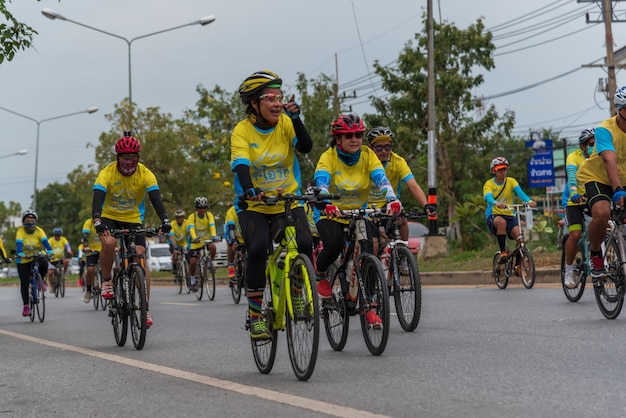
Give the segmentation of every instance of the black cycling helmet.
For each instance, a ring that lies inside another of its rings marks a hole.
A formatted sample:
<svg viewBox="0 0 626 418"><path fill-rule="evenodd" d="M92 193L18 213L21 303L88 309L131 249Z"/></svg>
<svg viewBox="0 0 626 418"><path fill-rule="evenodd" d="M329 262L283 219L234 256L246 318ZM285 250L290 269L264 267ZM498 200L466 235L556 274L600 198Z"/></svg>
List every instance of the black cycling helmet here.
<svg viewBox="0 0 626 418"><path fill-rule="evenodd" d="M389 141L393 141L394 135L392 131L387 127L378 126L369 131L367 135L368 143L371 145L376 142L385 140Z"/></svg>
<svg viewBox="0 0 626 418"><path fill-rule="evenodd" d="M595 137L595 129L591 128L591 129L584 129L579 137L579 145L583 145L589 141L590 139L594 139Z"/></svg>
<svg viewBox="0 0 626 418"><path fill-rule="evenodd" d="M241 100L244 105L249 104L252 100L260 95L265 87L280 88L282 85L282 79L274 72L267 70L261 70L263 71L258 71L252 74L243 81L238 89Z"/></svg>
<svg viewBox="0 0 626 418"><path fill-rule="evenodd" d="M208 208L208 200L206 197L200 196L202 197L197 197L194 202L195 204L195 208L200 209L204 209Z"/></svg>

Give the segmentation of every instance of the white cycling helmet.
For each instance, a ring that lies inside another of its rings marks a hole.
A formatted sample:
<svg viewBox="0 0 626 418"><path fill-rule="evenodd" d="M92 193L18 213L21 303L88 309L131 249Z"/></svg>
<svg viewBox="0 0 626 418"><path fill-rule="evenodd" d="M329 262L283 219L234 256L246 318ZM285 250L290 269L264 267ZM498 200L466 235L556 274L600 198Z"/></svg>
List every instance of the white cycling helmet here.
<svg viewBox="0 0 626 418"><path fill-rule="evenodd" d="M496 157L491 161L490 166L490 170L492 171L496 170L500 168L508 167L509 165L508 161L506 158L502 157Z"/></svg>
<svg viewBox="0 0 626 418"><path fill-rule="evenodd" d="M618 88L614 96L614 103L617 107L619 109L625 107L626 107L626 86L621 86L623 87Z"/></svg>

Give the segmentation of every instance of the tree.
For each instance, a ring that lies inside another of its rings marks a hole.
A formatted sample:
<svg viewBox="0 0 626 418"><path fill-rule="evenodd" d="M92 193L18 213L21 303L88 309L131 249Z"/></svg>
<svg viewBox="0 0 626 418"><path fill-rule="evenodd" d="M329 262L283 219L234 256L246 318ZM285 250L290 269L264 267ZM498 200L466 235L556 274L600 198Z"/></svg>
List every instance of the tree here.
<svg viewBox="0 0 626 418"><path fill-rule="evenodd" d="M465 30L461 30L446 22L434 26L435 39L436 99L436 139L437 189L440 219L454 219L456 210L456 203L473 190L474 194L478 193L476 179L486 179L488 165L501 141L509 137L514 123L514 114L508 111L501 117L492 106L487 107L483 100L474 96L471 91L483 83L483 75L475 73L481 69L489 70L495 67L492 56L494 49L491 33L485 32L483 22L479 19ZM416 47L410 40L400 54L395 67L385 67L376 62L374 71L382 77L382 87L391 94L388 98L372 98L372 104L379 115L366 115L366 120L389 126L397 133L398 143L404 143L407 150L415 150L408 153L409 163L421 184L426 180L425 169L418 169L418 165L425 167L427 147L427 38L425 33L417 33L415 37ZM459 233L459 226L457 222L454 226Z"/></svg>
<svg viewBox="0 0 626 418"><path fill-rule="evenodd" d="M26 50L32 46L33 36L39 34L33 28L17 20L9 11L6 6L7 0L0 0L0 12L5 18L8 23L0 23L0 65L6 60L11 61L19 50ZM11 0L7 1L11 4Z"/></svg>
<svg viewBox="0 0 626 418"><path fill-rule="evenodd" d="M39 203L37 213L39 218L38 225L42 227L48 236L52 236L54 228L59 227L63 229L63 234L68 240L75 251L80 240L81 231L84 220L80 216L82 204L79 196L72 192L72 187L70 183L60 183L56 182L50 184L45 188L38 192L37 198Z"/></svg>

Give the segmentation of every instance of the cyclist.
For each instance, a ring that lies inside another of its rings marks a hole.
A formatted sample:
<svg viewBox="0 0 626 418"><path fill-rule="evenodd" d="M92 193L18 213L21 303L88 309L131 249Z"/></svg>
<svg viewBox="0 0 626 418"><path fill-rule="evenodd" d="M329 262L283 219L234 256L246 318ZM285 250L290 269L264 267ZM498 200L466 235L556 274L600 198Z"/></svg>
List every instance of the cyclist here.
<svg viewBox="0 0 626 418"><path fill-rule="evenodd" d="M626 183L626 165L624 159L626 155L626 86L617 89L614 98L614 103L617 108L617 115L604 120L595 130L595 150L588 159L581 163L577 172L577 180L584 185L588 204L591 210L591 221L588 227L588 233L592 266L591 275L593 280L606 275L602 254L601 246L611 214L611 199L617 207L624 208L624 198L626 194L622 185Z"/></svg>
<svg viewBox="0 0 626 418"><path fill-rule="evenodd" d="M177 255L181 252L183 247L187 245L187 240L188 224L185 218L185 212L179 208L174 214L175 221L172 225L172 230L169 232L168 237L169 250L172 255L172 272L175 276L177 269Z"/></svg>
<svg viewBox="0 0 626 418"><path fill-rule="evenodd" d="M86 257L84 252L83 243L81 242L78 247L79 270L79 272L78 287L82 287L83 283L83 279L85 270L86 262Z"/></svg>
<svg viewBox="0 0 626 418"><path fill-rule="evenodd" d="M507 209L508 205L513 204L513 199L516 196L531 207L536 207L536 203L527 196L519 185L516 179L507 176L507 172L509 165L508 160L503 157L495 157L490 164L490 170L494 175L494 177L486 181L483 187L483 194L484 200L488 203L486 211L486 221L489 231L496 237L500 250L500 258L503 262L509 255L507 248L506 237L515 240L519 237L519 226L516 217L511 209Z"/></svg>
<svg viewBox="0 0 626 418"><path fill-rule="evenodd" d="M63 276L62 280L66 280L67 270L69 266L70 259L73 255L69 241L62 234L62 229L58 227L53 229L53 238L49 240L49 241L54 253L50 261L47 271L47 275L51 293L54 293L54 272L56 268L56 264L61 260L63 267Z"/></svg>
<svg viewBox="0 0 626 418"><path fill-rule="evenodd" d="M82 238L83 252L85 255L86 273L85 275L86 289L83 301L88 304L91 299L95 273L95 268L98 262L99 254L102 249L102 244L100 238L93 225L93 219L89 218L84 223L82 229Z"/></svg>
<svg viewBox="0 0 626 418"><path fill-rule="evenodd" d="M200 256L200 250L206 246L209 251L211 259L215 259L216 247L214 243L205 244L202 240L207 240L217 235L214 217L212 213L208 211L208 199L202 196L195 198L194 204L196 211L187 218L189 246L189 262L191 291L197 291L195 274L197 267L197 261Z"/></svg>
<svg viewBox="0 0 626 418"><path fill-rule="evenodd" d="M228 273L229 281L229 287L233 286L235 282L235 252L238 245L243 243L243 238L242 238L235 206L231 206L225 215L224 232L224 236L227 242Z"/></svg>
<svg viewBox="0 0 626 418"><path fill-rule="evenodd" d="M316 269L318 292L322 298L332 297L332 289L326 277L326 270L340 254L345 244L343 227L350 221L336 218L340 215L340 210L364 208L367 206L372 182L383 197L388 213L397 215L402 209L402 204L397 198L378 157L371 148L362 146L365 127L363 120L356 114L343 114L331 123L332 140L328 149L321 155L316 167L314 177L315 185L325 193L339 193L341 197L339 201L326 205L322 213L316 213L316 225L323 247L316 258ZM367 224L368 241L361 250L374 254L378 253L379 229L368 219ZM373 311L368 311L365 316L369 324L379 328L382 324L382 319ZM323 205L315 209L319 211Z"/></svg>
<svg viewBox="0 0 626 418"><path fill-rule="evenodd" d="M576 176L579 165L588 158L595 145L594 129L585 129L579 137L579 148L568 155L566 159L566 163L567 183L564 194L569 196L565 209L565 222L569 235L565 245L565 266L564 285L571 289L576 287L576 283L573 263L577 250L579 241L582 234L582 227L584 220L584 210L587 206L584 196L584 188L578 186Z"/></svg>
<svg viewBox="0 0 626 418"><path fill-rule="evenodd" d="M266 70L253 73L242 82L238 89L241 100L246 107L247 118L237 124L231 135L231 168L235 175L235 205L248 255L246 282L250 319L250 333L252 338L267 339L270 335L267 324L261 313L261 306L265 284L265 265L270 233L278 231L284 223L284 207L280 205L269 206L249 201L239 201L240 196L259 201L263 195L276 196L279 188L287 194L301 194L300 167L294 151L309 153L312 147L312 141L300 117L300 109L292 97L288 103L283 103L282 81L277 74ZM312 239L303 205L298 205L293 212L296 224L298 247L301 252L312 258Z"/></svg>
<svg viewBox="0 0 626 418"><path fill-rule="evenodd" d="M399 199L402 182L406 185L410 193L413 197L429 214L435 211L435 206L428 204L426 196L421 187L415 179L405 159L393 151L393 147L394 133L387 127L378 126L372 129L367 135L369 146L377 156L385 169L385 173L396 194ZM368 202L369 205L374 204L378 207L381 207L387 203L386 197L377 186L372 185ZM407 241L409 236L409 231L408 224L406 219L398 219L401 239Z"/></svg>
<svg viewBox="0 0 626 418"><path fill-rule="evenodd" d="M37 226L38 217L35 211L31 210L26 210L22 216L22 221L23 225L16 230L16 261L18 273L20 280L20 288L23 304L22 316L30 316L29 297L29 285L32 274L31 269L34 258L34 254L45 250L47 257L53 256L53 251L45 232L41 227ZM45 272L48 268L48 261L43 258L39 260L39 272ZM46 292L45 280L42 279L42 290Z"/></svg>
<svg viewBox="0 0 626 418"><path fill-rule="evenodd" d="M144 202L145 194L149 196L151 203L162 222L160 229L164 233L169 233L171 225L164 207L159 187L155 176L146 166L139 162L139 156L141 148L139 141L130 135L130 132L125 132L124 137L120 138L115 145L116 161L109 164L99 172L93 187L92 215L94 228L97 232L102 243L102 249L100 257L103 281L101 293L104 299L112 299L114 295L111 280L111 273L114 260L117 239L110 234L109 229L141 226L141 221L145 207ZM145 236L137 236L136 243L136 250L141 258L145 255ZM146 270L147 302L149 307L150 285L149 275ZM148 309L147 318L147 327L153 326L153 317Z"/></svg>

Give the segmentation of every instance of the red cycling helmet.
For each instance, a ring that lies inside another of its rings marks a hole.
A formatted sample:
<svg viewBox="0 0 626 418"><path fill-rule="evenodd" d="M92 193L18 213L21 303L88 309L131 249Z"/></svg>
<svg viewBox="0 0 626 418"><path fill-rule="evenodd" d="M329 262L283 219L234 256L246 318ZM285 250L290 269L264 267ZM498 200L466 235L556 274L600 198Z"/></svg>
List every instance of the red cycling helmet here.
<svg viewBox="0 0 626 418"><path fill-rule="evenodd" d="M117 154L136 154L140 152L141 148L139 141L135 138L129 135L131 133L125 133L125 136L118 140L115 146L115 150Z"/></svg>
<svg viewBox="0 0 626 418"><path fill-rule="evenodd" d="M365 132L365 126L363 121L358 115L354 114L343 114L338 116L338 118L331 123L331 131L332 135L340 135L346 133Z"/></svg>

